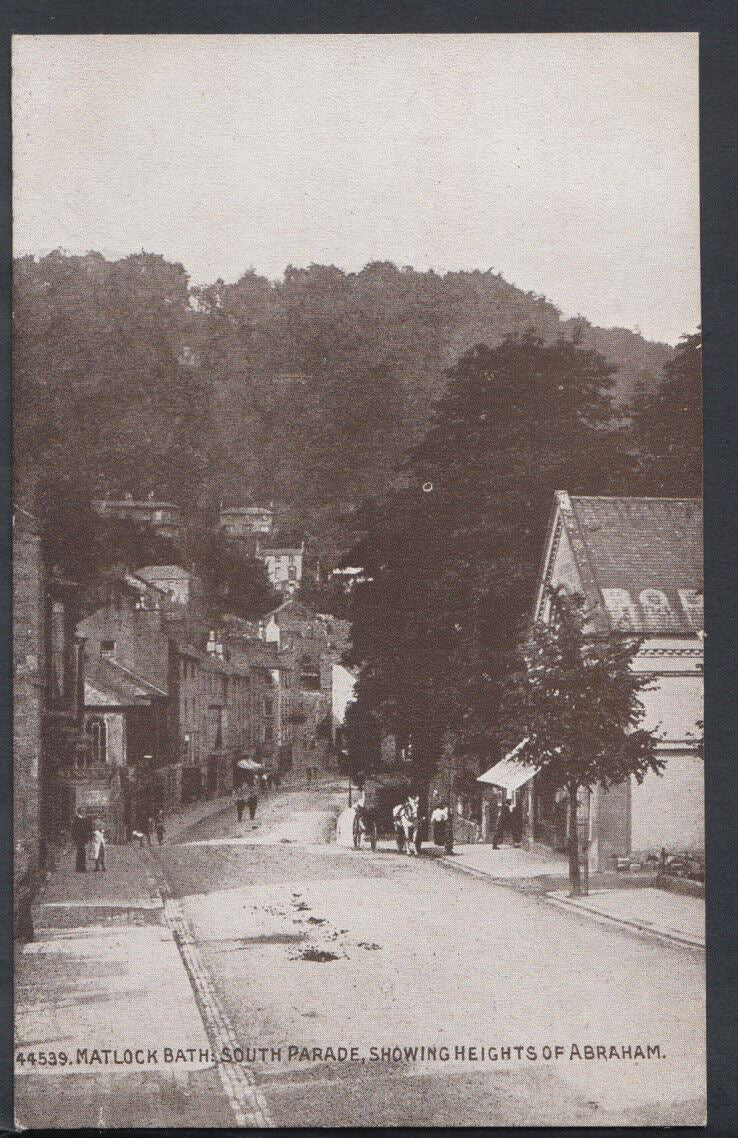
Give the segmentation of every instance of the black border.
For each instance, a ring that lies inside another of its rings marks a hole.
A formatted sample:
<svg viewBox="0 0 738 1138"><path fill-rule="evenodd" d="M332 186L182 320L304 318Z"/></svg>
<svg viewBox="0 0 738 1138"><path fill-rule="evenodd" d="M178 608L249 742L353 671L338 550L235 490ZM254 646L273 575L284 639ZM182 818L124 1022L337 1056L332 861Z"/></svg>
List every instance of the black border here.
<svg viewBox="0 0 738 1138"><path fill-rule="evenodd" d="M0 877L0 1127L12 1133L11 853L10 734L10 400L9 363L11 231L10 220L10 38L11 34L130 33L270 33L696 31L700 34L702 250L706 467L705 483L707 631L706 652L708 935L708 1135L738 1135L738 942L738 887L735 874L738 784L736 751L738 690L735 629L738 594L738 511L736 507L738 414L738 290L736 264L738 221L738 5L732 0L440 0L142 0L10 0L0 13L0 82L3 86L0 113L0 364L0 565L4 587L0 593L0 632L5 650L0 657L0 739L6 775L0 784L0 819L5 871ZM671 1131L635 1128L622 1131L624 1135L667 1134ZM618 1131L600 1129L575 1132L599 1138ZM516 1136L535 1131L497 1130ZM705 1131L681 1129L680 1136ZM554 1128L534 1133L562 1133ZM480 1133L461 1129L451 1134Z"/></svg>

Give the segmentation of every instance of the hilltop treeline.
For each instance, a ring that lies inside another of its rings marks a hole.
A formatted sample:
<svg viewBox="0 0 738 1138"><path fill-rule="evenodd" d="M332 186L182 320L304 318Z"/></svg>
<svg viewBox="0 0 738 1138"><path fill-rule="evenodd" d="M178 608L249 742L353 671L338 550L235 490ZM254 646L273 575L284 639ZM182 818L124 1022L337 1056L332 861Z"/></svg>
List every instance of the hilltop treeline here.
<svg viewBox="0 0 738 1138"><path fill-rule="evenodd" d="M279 282L248 272L235 284L192 288L183 266L144 253L113 262L95 253L73 257L57 252L41 259L19 257L14 266L13 341L16 479L19 496L27 496L38 481L68 481L91 494L156 493L207 511L218 505L271 499L286 506L282 525L303 530L328 558L351 544L353 508L402 484L404 462L423 436L450 369L477 343L493 348L509 337L533 331L547 344L563 337L599 351L614 371L614 407L648 406L674 350L627 330L594 328L585 319L563 320L557 308L542 296L519 290L491 271L438 274L374 262L355 274L325 265L287 269ZM530 392L529 415L537 415L535 390Z"/></svg>

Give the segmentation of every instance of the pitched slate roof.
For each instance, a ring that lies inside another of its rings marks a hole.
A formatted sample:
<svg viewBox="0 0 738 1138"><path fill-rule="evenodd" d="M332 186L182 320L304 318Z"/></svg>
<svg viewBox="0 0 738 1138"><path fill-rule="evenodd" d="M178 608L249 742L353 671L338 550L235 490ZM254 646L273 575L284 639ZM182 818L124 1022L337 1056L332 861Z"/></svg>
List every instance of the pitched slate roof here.
<svg viewBox="0 0 738 1138"><path fill-rule="evenodd" d="M285 616L305 622L315 621L317 618L317 613L302 602L293 598L290 598L268 613L264 619L267 621L269 617L274 617L278 624L280 617Z"/></svg>
<svg viewBox="0 0 738 1138"><path fill-rule="evenodd" d="M702 501L695 498L605 497L572 496L560 491L556 495L561 519L570 539L584 591L590 601L599 603L607 614L611 627L640 634L664 634L692 636L703 628L702 586L703 560Z"/></svg>
<svg viewBox="0 0 738 1138"><path fill-rule="evenodd" d="M102 657L85 660L85 705L90 706L108 705L123 706L135 706L148 703L153 698L160 698L167 695L166 690L158 687L112 659Z"/></svg>

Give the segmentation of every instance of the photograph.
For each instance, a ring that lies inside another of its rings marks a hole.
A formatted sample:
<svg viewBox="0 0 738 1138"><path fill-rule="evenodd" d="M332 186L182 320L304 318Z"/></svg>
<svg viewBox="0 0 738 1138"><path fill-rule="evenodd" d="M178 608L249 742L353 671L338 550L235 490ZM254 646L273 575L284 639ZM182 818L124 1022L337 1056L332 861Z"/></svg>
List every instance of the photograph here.
<svg viewBox="0 0 738 1138"><path fill-rule="evenodd" d="M703 509L698 33L685 30L557 33L21 34L12 38L12 624L14 1117L17 1128L703 1127L706 1118Z"/></svg>

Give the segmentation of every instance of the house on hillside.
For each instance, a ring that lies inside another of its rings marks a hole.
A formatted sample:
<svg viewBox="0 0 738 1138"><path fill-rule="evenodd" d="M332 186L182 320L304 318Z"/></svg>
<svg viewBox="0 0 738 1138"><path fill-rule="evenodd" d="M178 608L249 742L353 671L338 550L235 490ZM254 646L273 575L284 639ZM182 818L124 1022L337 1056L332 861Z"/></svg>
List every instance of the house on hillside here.
<svg viewBox="0 0 738 1138"><path fill-rule="evenodd" d="M178 565L151 565L136 570L136 576L168 596L174 604L186 606L190 601L192 589L192 573Z"/></svg>
<svg viewBox="0 0 738 1138"><path fill-rule="evenodd" d="M257 541L256 556L265 563L270 583L274 589L281 593L291 595L298 590L303 577L305 553L305 545L303 541L298 545L268 545Z"/></svg>
<svg viewBox="0 0 738 1138"><path fill-rule="evenodd" d="M249 538L255 536L268 536L273 532L274 520L274 509L272 504L268 506L249 506L221 508L219 514L220 529L230 536L236 538Z"/></svg>
<svg viewBox="0 0 738 1138"><path fill-rule="evenodd" d="M558 490L548 535L534 612L536 621L549 620L551 588L563 587L586 598L595 632L623 631L642 641L633 666L653 676L652 688L640 694L646 715L643 726L658 731L658 749L666 764L662 775L648 774L640 786L633 778L605 792L599 787L580 805L588 823L591 869L612 869L616 857L636 857L667 851L704 848L704 807L702 737L703 693L702 500L688 499L573 496ZM564 791L547 783L543 774L504 761L482 777L509 792L523 795L532 839L563 850L567 839Z"/></svg>
<svg viewBox="0 0 738 1138"><path fill-rule="evenodd" d="M291 597L265 615L260 623L260 635L267 643L275 642L280 650L288 645L291 639L298 638L303 641L319 640L321 644L327 643L327 634L324 621L320 619L317 613L307 605Z"/></svg>
<svg viewBox="0 0 738 1138"><path fill-rule="evenodd" d="M105 498L93 500L92 507L101 516L128 520L141 524L150 525L160 537L176 539L180 534L182 528L181 511L179 506L172 502L156 499L152 491L144 500L135 500L131 494L126 494L123 499L115 499Z"/></svg>

